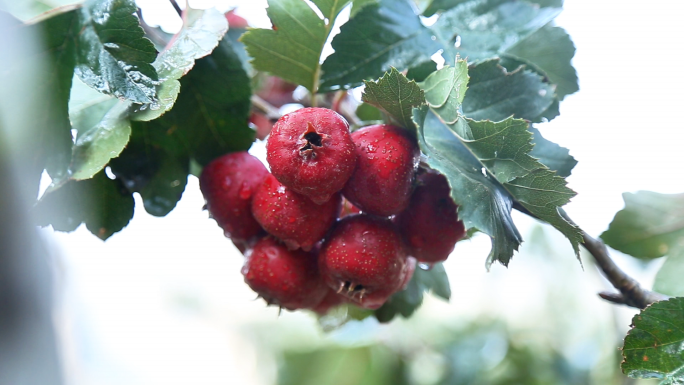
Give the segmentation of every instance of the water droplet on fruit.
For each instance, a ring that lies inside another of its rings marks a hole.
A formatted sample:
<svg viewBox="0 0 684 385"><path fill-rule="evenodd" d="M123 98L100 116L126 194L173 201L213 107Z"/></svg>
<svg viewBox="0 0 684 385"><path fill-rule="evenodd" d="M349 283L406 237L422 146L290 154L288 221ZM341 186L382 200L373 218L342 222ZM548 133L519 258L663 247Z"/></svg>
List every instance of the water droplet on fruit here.
<svg viewBox="0 0 684 385"><path fill-rule="evenodd" d="M252 195L252 191L250 187L245 183L243 183L240 188L239 193L239 197L242 199L249 199Z"/></svg>

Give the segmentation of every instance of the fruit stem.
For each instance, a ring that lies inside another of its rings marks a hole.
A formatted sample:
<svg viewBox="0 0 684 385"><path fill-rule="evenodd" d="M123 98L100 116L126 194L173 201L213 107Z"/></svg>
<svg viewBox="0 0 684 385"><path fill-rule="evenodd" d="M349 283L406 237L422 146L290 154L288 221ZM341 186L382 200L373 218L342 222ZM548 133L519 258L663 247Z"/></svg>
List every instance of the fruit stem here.
<svg viewBox="0 0 684 385"><path fill-rule="evenodd" d="M598 295L605 300L614 303L642 309L655 302L665 300L669 298L668 296L642 288L636 280L628 275L615 264L611 257L605 244L600 240L594 238L585 232L581 231L583 241L581 244L593 257L605 278L620 292L618 293L609 293L603 292ZM541 220L524 207L516 202L513 207L521 212L539 220ZM559 210L564 219L576 227L576 225L563 210Z"/></svg>

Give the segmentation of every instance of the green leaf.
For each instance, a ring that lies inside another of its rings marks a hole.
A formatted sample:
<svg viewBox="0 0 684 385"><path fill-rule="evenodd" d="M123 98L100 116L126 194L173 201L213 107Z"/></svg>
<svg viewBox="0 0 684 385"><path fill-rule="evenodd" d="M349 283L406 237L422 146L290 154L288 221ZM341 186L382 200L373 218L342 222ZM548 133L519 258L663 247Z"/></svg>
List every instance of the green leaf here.
<svg viewBox="0 0 684 385"><path fill-rule="evenodd" d="M374 314L378 321L385 323L391 321L395 316L400 315L406 318L410 317L415 311L422 304L424 293L430 291L434 294L446 300L449 300L451 293L448 277L442 264L440 263L434 265L427 271L417 267L411 280L405 289L394 294L383 306L376 310Z"/></svg>
<svg viewBox="0 0 684 385"><path fill-rule="evenodd" d="M232 49L231 45L222 41L209 57L198 60L192 71L181 79L181 93L173 109L159 119L151 122L156 139L162 143L173 141L181 143L172 147L186 147L186 152L204 166L215 158L229 152L247 150L254 140L255 132L248 125L251 91L249 78L242 65L239 57Z"/></svg>
<svg viewBox="0 0 684 385"><path fill-rule="evenodd" d="M144 32L135 13L137 9L134 0L90 0L85 2L80 13L80 23L77 44L77 61L75 72L83 82L103 93L113 95L119 98L137 103L151 103L156 101L156 86L158 82L158 75L152 64L156 57L156 51L151 41L144 37Z"/></svg>
<svg viewBox="0 0 684 385"><path fill-rule="evenodd" d="M571 62L575 52L575 47L570 37L563 28L547 25L537 31L506 50L501 56L507 60L512 60L516 63L526 64L529 68L534 69L548 77L549 81L557 85L556 92L557 97L561 100L567 95L577 92L579 88L577 74ZM509 69L511 64L505 64Z"/></svg>
<svg viewBox="0 0 684 385"><path fill-rule="evenodd" d="M474 120L485 120L500 121L511 116L522 119L533 121L547 110L554 101L554 86L544 82L542 77L531 71L520 68L512 72L507 72L505 68L501 67L498 59L492 59L475 64L469 68L470 79L467 93L462 106L464 115Z"/></svg>
<svg viewBox="0 0 684 385"><path fill-rule="evenodd" d="M379 4L366 6L353 18L341 27L341 32L331 41L335 52L327 58L322 67L323 71L321 89L327 91L339 89L346 89L361 85L363 80L376 79L392 67L402 71L416 64L429 61L431 56L441 48L439 44L432 40L432 33L428 28L424 27L408 2L404 0L380 0Z"/></svg>
<svg viewBox="0 0 684 385"><path fill-rule="evenodd" d="M349 0L314 0L313 2L321 12L326 20L322 20L308 4L301 0L269 0L268 15L276 30L258 29L250 29L241 37L241 41L245 44L247 51L253 59L252 64L256 70L269 72L291 82L302 85L314 93L318 91L320 72L320 57L325 43L340 10L349 3Z"/></svg>
<svg viewBox="0 0 684 385"><path fill-rule="evenodd" d="M379 0L353 0L352 2L352 6L350 14L350 18L352 18L356 16L363 8L369 5L372 5L377 4Z"/></svg>
<svg viewBox="0 0 684 385"><path fill-rule="evenodd" d="M424 81L429 75L437 70L437 64L431 60L420 64L414 67L409 68L407 72L406 77L411 80L418 82Z"/></svg>
<svg viewBox="0 0 684 385"><path fill-rule="evenodd" d="M607 231L601 234L601 238L608 246L637 258L650 259L657 258L667 254L673 249L681 245L680 241L684 236L684 194L663 194L647 191L640 191L636 193L624 193L625 208L616 214Z"/></svg>
<svg viewBox="0 0 684 385"><path fill-rule="evenodd" d="M144 206L148 213L155 216L164 216L174 209L180 199L186 186L189 169L189 157L183 154L183 149L174 149L170 151L163 147L150 144L146 139L150 137L148 124L138 124L129 144L119 157L111 160L110 166L116 177L122 180L127 189L131 192L139 192L143 200Z"/></svg>
<svg viewBox="0 0 684 385"><path fill-rule="evenodd" d="M56 231L73 231L83 222L94 235L104 240L125 227L133 216L134 208L134 200L131 194L127 191L119 180L110 180L103 171L99 173L92 178L84 181L70 181L59 189L45 195L34 208L34 213L40 226L52 225Z"/></svg>
<svg viewBox="0 0 684 385"><path fill-rule="evenodd" d="M415 125L412 120L412 109L419 106L424 103L424 96L423 91L414 81L410 81L393 67L385 75L376 81L368 81L364 82L366 87L362 96L362 101L376 107L383 111L393 118L400 126L408 129L412 132L415 132Z"/></svg>
<svg viewBox="0 0 684 385"><path fill-rule="evenodd" d="M473 0L433 0L423 13L424 17L429 17L438 12L449 10L461 4ZM554 7L561 8L563 4L563 0L528 0L529 3L533 3L538 4L543 7Z"/></svg>
<svg viewBox="0 0 684 385"><path fill-rule="evenodd" d="M551 170L555 171L558 176L565 177L570 176L572 170L577 163L574 157L569 154L569 150L544 138L538 129L531 126L528 128L532 133L534 146L530 153L531 156L538 159L543 164Z"/></svg>
<svg viewBox="0 0 684 385"><path fill-rule="evenodd" d="M624 373L633 378L656 378L662 380L661 384L680 384L684 382L684 298L673 298L666 301L657 302L642 311L632 319L632 328L626 336L622 350L624 360L621 365Z"/></svg>
<svg viewBox="0 0 684 385"><path fill-rule="evenodd" d="M365 103L361 103L356 109L356 113L357 117L363 121L378 121L383 119L382 112L377 108L369 104Z"/></svg>
<svg viewBox="0 0 684 385"><path fill-rule="evenodd" d="M670 296L675 296L684 297L684 280L681 278L684 277L684 248L681 244L668 253L669 255L664 263L656 275L653 290L660 293Z"/></svg>
<svg viewBox="0 0 684 385"><path fill-rule="evenodd" d="M97 124L79 132L73 147L72 160L69 169L71 179L78 180L88 179L102 170L111 159L119 155L128 142L131 132L131 126L128 117L128 104L120 101L104 114ZM95 121L97 114L102 113L99 107L96 111L89 110L94 116L88 118Z"/></svg>
<svg viewBox="0 0 684 385"><path fill-rule="evenodd" d="M526 2L507 0L478 0L461 4L442 15L432 28L437 36L444 46L443 56L448 64L454 63L457 55L466 58L471 62L491 58L505 52L518 42L524 39L554 19L561 12L560 8L541 7Z"/></svg>
<svg viewBox="0 0 684 385"><path fill-rule="evenodd" d="M185 12L186 18L184 26L169 48L160 53L153 64L158 74L160 84L157 88L158 100L141 105L134 105L131 119L146 121L155 119L170 110L173 106L180 91L180 84L179 79L190 71L194 65L196 60L209 55L217 46L226 33L228 27L225 16L215 9L199 10L190 8Z"/></svg>
<svg viewBox="0 0 684 385"><path fill-rule="evenodd" d="M579 229L566 221L558 211L576 194L566 186L566 181L540 163L529 154L532 149L532 136L526 121L510 118L496 123L489 121L474 121L460 116L459 107L464 95L468 77L466 61L458 61L456 67L446 67L432 74L420 85L424 90L428 107L414 111L414 119L419 126L419 143L429 165L443 173L447 177L452 189L452 197L459 206L459 216L468 228L475 227L492 237L493 246L487 264L497 260L506 265L522 240L509 214L514 200L540 219L548 222L567 237L579 257L579 244L582 240Z"/></svg>

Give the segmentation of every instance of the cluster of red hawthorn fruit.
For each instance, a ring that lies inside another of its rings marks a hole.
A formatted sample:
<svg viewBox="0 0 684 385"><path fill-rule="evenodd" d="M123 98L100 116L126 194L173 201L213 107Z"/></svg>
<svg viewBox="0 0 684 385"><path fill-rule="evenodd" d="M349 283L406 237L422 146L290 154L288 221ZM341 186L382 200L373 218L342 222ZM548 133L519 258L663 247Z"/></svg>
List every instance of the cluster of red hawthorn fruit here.
<svg viewBox="0 0 684 385"><path fill-rule="evenodd" d="M419 169L420 152L415 140L406 129L384 124L368 126L351 133L347 121L333 110L322 108L304 108L281 117L274 125L267 142L267 159L271 172L256 158L246 152L230 153L214 160L204 168L199 183L210 214L246 257L242 271L246 283L267 302L290 310L310 309L324 315L331 307L347 302L367 309L378 309L393 294L405 288L412 276L418 262L430 264L446 260L457 242L465 236L464 226L457 216L457 208L450 196L450 189L445 177L430 170Z"/></svg>

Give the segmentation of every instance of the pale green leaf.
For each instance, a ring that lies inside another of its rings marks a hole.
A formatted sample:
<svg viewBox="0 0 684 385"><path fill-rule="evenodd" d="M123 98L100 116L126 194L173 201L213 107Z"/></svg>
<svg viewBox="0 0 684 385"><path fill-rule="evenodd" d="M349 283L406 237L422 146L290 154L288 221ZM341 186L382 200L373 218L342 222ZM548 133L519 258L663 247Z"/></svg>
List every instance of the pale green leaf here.
<svg viewBox="0 0 684 385"><path fill-rule="evenodd" d="M663 194L647 191L640 191L636 193L624 193L625 208L616 214L607 231L601 234L601 239L609 246L615 249L638 258L648 259L657 258L667 254L673 249L684 245L684 194Z"/></svg>
<svg viewBox="0 0 684 385"><path fill-rule="evenodd" d="M486 120L499 121L512 116L516 118L534 121L549 108L554 101L554 86L544 81L541 76L531 71L520 68L512 72L507 72L505 68L501 67L498 59L492 59L470 66L469 75L468 91L462 105L464 115L475 120Z"/></svg>
<svg viewBox="0 0 684 385"><path fill-rule="evenodd" d="M538 129L530 126L529 130L533 135L533 140L534 146L530 154L533 157L539 159L539 161L551 170L555 171L557 175L564 177L568 177L577 163L574 157L569 154L569 150L544 138Z"/></svg>
<svg viewBox="0 0 684 385"><path fill-rule="evenodd" d="M679 245L670 251L666 260L656 275L653 290L657 292L670 296L684 297L684 245Z"/></svg>
<svg viewBox="0 0 684 385"><path fill-rule="evenodd" d="M579 244L582 240L579 229L565 220L558 210L576 194L566 186L566 181L547 168L529 154L533 146L527 121L510 118L498 122L470 120L462 116L459 109L465 90L467 79L467 66L465 61L458 61L456 67L446 67L432 74L421 85L425 91L427 107L420 110L414 110L414 117L419 126L419 141L421 148L428 158L428 164L445 174L452 188L452 196L459 207L459 216L465 223L467 228L475 227L491 236L494 245L487 264L497 260L506 265L521 240L509 215L514 200L537 217L551 224L568 238L575 252L579 253Z"/></svg>

